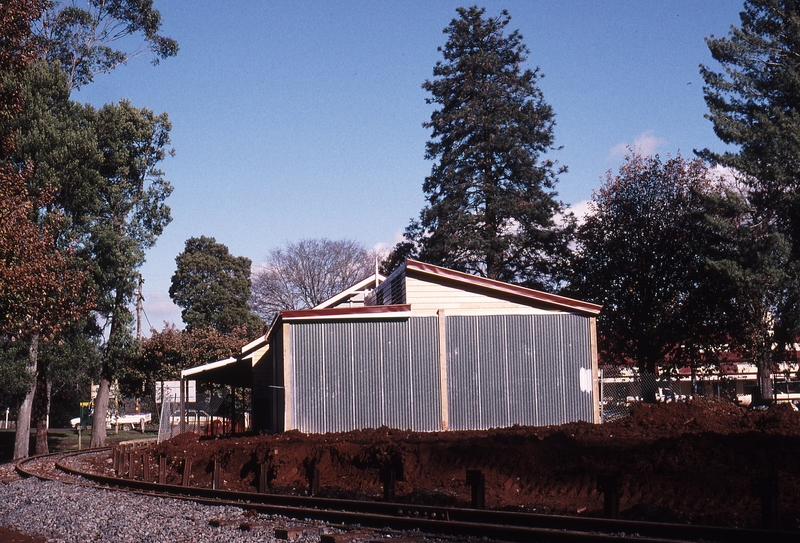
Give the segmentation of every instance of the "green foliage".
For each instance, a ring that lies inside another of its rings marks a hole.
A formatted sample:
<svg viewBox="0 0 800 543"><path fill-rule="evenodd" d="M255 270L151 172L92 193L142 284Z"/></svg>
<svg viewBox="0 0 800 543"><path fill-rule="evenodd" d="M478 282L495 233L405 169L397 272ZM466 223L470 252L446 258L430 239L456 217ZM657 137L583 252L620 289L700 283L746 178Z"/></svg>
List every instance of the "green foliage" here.
<svg viewBox="0 0 800 543"><path fill-rule="evenodd" d="M54 187L45 179L38 178L30 161L32 157L26 154L29 133L34 145L42 140L41 131L50 131L47 118L43 123L28 122L36 116L28 110L19 108L12 115L4 118L0 130L4 136L9 135L0 166L0 289L4 295L0 298L0 332L17 338L39 333L45 340L50 339L61 329L91 309L92 298L86 287L86 277L75 265L72 247L55 242L63 228L63 216L56 210ZM29 68L16 71L1 70L6 82L15 81L19 99L26 105L31 97L29 75L36 70Z"/></svg>
<svg viewBox="0 0 800 543"><path fill-rule="evenodd" d="M800 223L800 214L790 212L800 210L797 192L800 182L800 109L800 4L775 0L747 0L741 16L741 28L732 27L729 37L707 39L712 56L723 66L723 74L701 65L701 73L705 81L704 92L714 130L723 142L737 146L739 150L720 153L703 150L703 155L746 174L752 190L751 198L756 209L768 216L780 217L781 222ZM784 224L796 233L797 225Z"/></svg>
<svg viewBox="0 0 800 543"><path fill-rule="evenodd" d="M43 49L47 60L58 65L67 76L70 89L78 88L92 81L94 76L111 70L133 58L149 53L153 54L153 64L158 64L159 60L176 55L178 51L178 43L173 39L160 35L161 14L152 7L152 0L88 0L83 8L70 1L53 1L37 26L39 44ZM143 38L138 47L132 50L114 49L114 42L130 43L126 38L140 34Z"/></svg>
<svg viewBox="0 0 800 543"><path fill-rule="evenodd" d="M779 351L771 348L773 342L782 347L793 345L800 333L800 191L800 48L800 4L778 0L746 0L739 27L732 27L727 37L707 39L707 43L713 57L722 67L722 73L701 65L701 74L705 80L704 92L714 130L722 141L731 145L733 149L720 153L704 149L699 155L738 171L746 185L752 218L748 222L752 243L742 251L731 277L739 279L743 302L748 308L744 312L760 330L745 334L745 350L764 353L755 359L764 373L761 383L762 394L772 394L766 374Z"/></svg>
<svg viewBox="0 0 800 543"><path fill-rule="evenodd" d="M18 341L12 342L5 340L0 343L0 381L3 385L0 389L0 407L4 411L6 407L13 407L20 404L28 390L32 377L26 369L26 361L29 345L28 341Z"/></svg>
<svg viewBox="0 0 800 543"><path fill-rule="evenodd" d="M432 95L426 101L439 107L424 126L432 130L432 139L426 144L426 158L437 161L422 186L428 203L417 221L412 221L404 234L414 247L404 246L405 256L415 256L424 261L504 281L519 282L537 288L556 288L558 269L568 254L567 244L571 231L571 222L565 228L555 224L554 217L564 210L554 190L558 174L566 169L541 156L553 148L554 115L537 84L540 77L538 70L520 69L529 53L518 31L503 34L511 18L505 10L498 18L484 18L485 9L458 8L458 15L444 31L449 38L441 51L445 60L436 62L433 73L436 79L426 81L422 87Z"/></svg>
<svg viewBox="0 0 800 543"><path fill-rule="evenodd" d="M51 186L55 191L50 207L61 215L62 221L55 233L58 246L68 246L85 236L85 226L93 210L99 207L99 194L96 189L100 181L98 165L102 158L92 122L93 109L70 100L66 76L56 67L41 61L31 65L25 73L24 98L26 107L15 123L19 144L15 159L19 164L28 161L34 165L33 174L28 184L31 194L38 195L43 188Z"/></svg>
<svg viewBox="0 0 800 543"><path fill-rule="evenodd" d="M245 257L236 257L230 254L227 246L216 242L214 238L202 236L198 238L191 238L186 241L185 250L176 257L177 270L173 275L169 293L171 298L182 310L182 318L188 329L200 328L210 326L222 333L228 333L239 327L245 327L253 334L258 333L263 325L260 319L251 312L248 305L251 289L250 269L252 261Z"/></svg>
<svg viewBox="0 0 800 543"><path fill-rule="evenodd" d="M177 53L177 43L158 34L162 20L150 0L89 0L84 9L69 1L13 0L2 5L0 51L0 173L3 223L0 227L0 260L11 264L0 269L0 289L3 293L1 313L7 318L0 332L17 335L27 333L44 340L53 339L58 348L41 347L40 383L47 387L62 373L55 359L86 358L94 349L91 336L81 337L73 323L82 316L87 324L97 318L109 325L100 371L101 383L106 383L135 345L129 333L130 316L127 307L131 299L136 271L144 260L144 253L170 220L169 209L163 202L172 189L155 166L163 158L169 130L167 118L124 102L97 110L68 101L70 91L140 54L153 53L156 61ZM145 39L136 50L114 50L112 43L131 44L125 38L139 34ZM97 302L96 315L88 312L93 298L84 291L86 270L91 270L90 283ZM26 370L31 376L36 372L38 351L32 348ZM27 449L27 413L20 431L19 443ZM41 62L21 72L35 58L34 51L51 63ZM23 404L28 410L34 394L30 388ZM86 349L76 347L82 338Z"/></svg>
<svg viewBox="0 0 800 543"><path fill-rule="evenodd" d="M725 191L700 160L688 161L679 156L662 162L658 157L629 156L617 175L609 173L602 187L593 196L590 213L580 228L571 288L579 296L605 306L597 321L602 359L621 363L634 362L644 371L654 373L659 364L697 363L714 355L720 345L728 343L725 297L721 294L725 283L710 260L727 258L733 248L728 227L730 218L722 207L734 194Z"/></svg>
<svg viewBox="0 0 800 543"><path fill-rule="evenodd" d="M47 349L42 348L43 363L55 387L70 380L61 373L73 370L73 384L91 372L94 378L112 380L134 356L137 345L131 334L132 315L129 310L138 277L138 269L144 261L146 249L152 246L171 218L165 202L172 189L157 166L166 157L170 126L166 114L158 115L144 108L136 108L126 101L96 110L90 106L80 106L69 101L63 75L42 63L28 72L28 95L31 106L19 127L21 151L16 160L36 163L35 174L30 178L32 191L43 191L52 186L55 190L48 205L67 220L56 242L71 248L81 263L78 267L88 272L96 306L93 313L83 312L85 323L99 322L101 328L73 328L55 339L65 346L56 359L81 360L81 364L64 368L51 362Z"/></svg>
<svg viewBox="0 0 800 543"><path fill-rule="evenodd" d="M31 193L36 194L51 187L54 191L49 207L64 219L56 235L57 244L75 249L84 270L91 270L92 285L101 317L118 323L106 347L112 350L130 350L132 339L126 330L131 321L127 305L132 299L139 268L144 261L146 248L151 247L171 219L169 209L164 202L172 189L157 166L166 157L170 126L166 114L157 115L145 108L136 108L126 101L105 106L99 110L71 102L65 75L57 68L40 61L26 71L24 98L27 108L16 123L20 146L15 158L18 163L31 162L36 166L29 182Z"/></svg>
<svg viewBox="0 0 800 543"><path fill-rule="evenodd" d="M58 335L54 340L40 344L39 357L39 373L51 386L50 400L52 407L50 411L50 427L66 427L70 419L77 415L78 403L89 399L90 386L94 376L99 374L101 363L99 345L100 339L95 322L89 318L75 324L69 329ZM36 400L43 401L43 397Z"/></svg>
<svg viewBox="0 0 800 543"><path fill-rule="evenodd" d="M93 283L97 293L98 305L97 311L109 327L104 372L112 376L119 361L131 356L126 352L134 347L130 329L132 318L129 309L137 283L138 269L144 261L146 248L151 247L171 219L169 207L164 202L173 189L156 165L166 156L170 125L166 114L156 115L144 108L135 108L124 100L118 105L107 105L97 111L87 107L85 113L100 152L98 162L92 166L96 168L95 185L84 187L96 195L94 201L96 207L86 210L83 219L84 235L79 253L91 266Z"/></svg>

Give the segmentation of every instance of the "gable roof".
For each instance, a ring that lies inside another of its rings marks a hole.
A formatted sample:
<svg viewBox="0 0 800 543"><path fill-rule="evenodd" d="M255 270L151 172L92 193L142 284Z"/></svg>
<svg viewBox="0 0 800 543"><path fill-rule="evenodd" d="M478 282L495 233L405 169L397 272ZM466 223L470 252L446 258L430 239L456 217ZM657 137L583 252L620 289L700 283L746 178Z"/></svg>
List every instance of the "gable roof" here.
<svg viewBox="0 0 800 543"><path fill-rule="evenodd" d="M321 309L332 308L343 303L349 302L360 295L363 295L365 290L372 286L376 287L387 278L376 271L376 272L343 291L317 305L312 309Z"/></svg>
<svg viewBox="0 0 800 543"><path fill-rule="evenodd" d="M402 268L407 277L413 277L428 281L444 284L494 297L505 299L532 306L557 309L594 316L600 313L603 306L587 302L511 284L408 259Z"/></svg>

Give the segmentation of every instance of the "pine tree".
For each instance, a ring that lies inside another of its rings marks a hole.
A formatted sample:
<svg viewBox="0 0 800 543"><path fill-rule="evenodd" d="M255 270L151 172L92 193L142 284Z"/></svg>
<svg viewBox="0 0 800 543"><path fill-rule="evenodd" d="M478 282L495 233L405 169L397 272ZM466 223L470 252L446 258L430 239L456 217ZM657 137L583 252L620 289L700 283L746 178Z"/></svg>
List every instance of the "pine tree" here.
<svg viewBox="0 0 800 543"><path fill-rule="evenodd" d="M701 73L705 81L704 94L716 135L733 149L720 153L704 149L700 155L740 172L749 191L748 196L754 212L753 231L759 232L758 245L766 248L780 246L788 251L788 262L768 255L754 255L750 263L742 263L752 276L766 278L755 283L765 286L761 298L765 308L760 337L743 338L752 345L749 350L763 352L757 360L762 396L772 397L770 370L779 350L754 348L756 344L785 346L794 343L800 328L800 109L800 3L786 0L747 0L740 15L741 28L732 27L728 37L712 37L706 40L713 57L722 67L722 73L701 65ZM742 288L753 290L752 282L742 281ZM749 291L744 299L753 298ZM781 284L774 283L780 276Z"/></svg>
<svg viewBox="0 0 800 543"><path fill-rule="evenodd" d="M418 221L412 221L405 234L412 243L403 246L424 261L503 281L517 282L540 288L552 287L559 262L567 253L567 238L572 228L555 225L554 216L564 211L554 190L558 174L567 169L541 156L553 148L554 115L537 84L540 78L539 70L521 69L529 53L518 31L504 34L511 18L506 10L497 18L486 18L484 8L458 8L458 15L443 32L449 36L446 44L439 48L444 58L435 65L433 80L424 81L423 88L431 94L427 102L438 106L424 126L432 130L432 138L426 145L426 159L437 161L423 186L427 201Z"/></svg>

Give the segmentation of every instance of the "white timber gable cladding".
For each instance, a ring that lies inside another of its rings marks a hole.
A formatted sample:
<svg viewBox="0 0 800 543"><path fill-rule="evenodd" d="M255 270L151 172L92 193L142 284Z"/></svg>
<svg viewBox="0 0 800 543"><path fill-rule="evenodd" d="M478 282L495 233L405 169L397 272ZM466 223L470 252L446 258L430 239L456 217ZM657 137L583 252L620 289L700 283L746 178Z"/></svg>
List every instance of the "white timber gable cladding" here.
<svg viewBox="0 0 800 543"><path fill-rule="evenodd" d="M367 296L365 305L386 305L409 304L413 316L432 316L443 310L449 315L540 315L570 313L585 310L593 312L597 309L589 304L541 292L414 261L408 260L388 277L383 283Z"/></svg>
<svg viewBox="0 0 800 543"><path fill-rule="evenodd" d="M411 277L405 277L406 303L411 305L412 316L436 315L438 310L443 310L449 315L489 315L512 314L543 314L554 313L554 311L537 308L515 302L492 297L464 289Z"/></svg>

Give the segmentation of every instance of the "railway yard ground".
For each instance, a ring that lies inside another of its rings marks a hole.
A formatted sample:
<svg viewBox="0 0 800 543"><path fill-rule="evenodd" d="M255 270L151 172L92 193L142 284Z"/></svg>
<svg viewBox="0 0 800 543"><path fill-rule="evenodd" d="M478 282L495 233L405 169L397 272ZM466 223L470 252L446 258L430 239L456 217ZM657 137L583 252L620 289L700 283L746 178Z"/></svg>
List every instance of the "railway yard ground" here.
<svg viewBox="0 0 800 543"><path fill-rule="evenodd" d="M617 475L620 487L620 516L627 519L740 527L759 527L761 519L760 497L756 487L763 479L777 479L780 502L780 524L783 529L800 530L800 414L784 403L765 410L745 409L721 398L636 406L630 416L602 425L579 423L545 427L516 427L484 431L415 433L384 428L336 434L306 435L294 431L279 435L203 440L187 434L151 448L152 457L165 455L171 468L167 481L179 484L184 459L193 460L192 485L211 487L212 460L220 460L225 489L254 491L258 484L258 465L267 464L271 493L304 494L308 489L308 467L319 468L320 496L377 500L382 498L381 468L395 470L397 501L469 507L471 496L465 475L467 470L482 470L486 480L486 508L570 515L603 516L603 495L597 492L597 476Z"/></svg>
<svg viewBox="0 0 800 543"><path fill-rule="evenodd" d="M484 431L415 433L384 428L325 435L284 434L203 439L187 433L160 444L143 445L137 450L150 456L152 466L158 466L160 457L166 458L166 483L181 485L188 459L192 467L188 485L211 489L215 460L221 471L220 484L225 490L257 492L262 468L271 494L307 495L311 473L318 473L316 496L379 501L383 499L382 473L394 472L396 503L470 507L471 488L466 479L467 470L480 470L485 480L486 509L601 518L604 514L604 495L596 488L599 478L613 476L619 487L619 517L630 520L744 528L761 528L766 488L775 501L776 519L782 531L800 531L800 414L785 404L761 410L746 409L722 399L700 399L691 401L636 406L629 416L603 425L580 423L543 427L516 427ZM12 485L38 485L42 503L57 483L18 481L6 464L0 467L4 495ZM0 503L0 525L19 529L20 525L6 522L14 513ZM110 454L96 456L94 470L109 472ZM195 525L205 530L209 520L197 513L182 515L197 519ZM318 541L321 528L304 532L307 541ZM240 509L229 522L241 527L243 513ZM61 496L51 507L68 507ZM136 522L119 530L136 530Z"/></svg>

